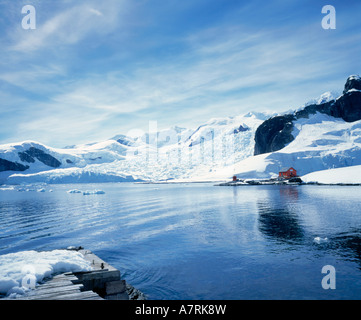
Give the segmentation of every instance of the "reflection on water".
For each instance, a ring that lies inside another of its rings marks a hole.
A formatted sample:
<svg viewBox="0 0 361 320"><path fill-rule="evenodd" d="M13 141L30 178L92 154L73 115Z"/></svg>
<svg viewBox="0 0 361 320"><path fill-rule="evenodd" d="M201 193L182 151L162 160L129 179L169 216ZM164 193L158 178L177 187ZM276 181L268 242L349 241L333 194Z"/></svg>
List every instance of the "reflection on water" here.
<svg viewBox="0 0 361 320"><path fill-rule="evenodd" d="M336 251L338 255L339 255L348 260L357 262L360 266L361 270L361 229L359 228L357 229L350 230L347 232L342 232L333 236L327 244L327 249Z"/></svg>
<svg viewBox="0 0 361 320"><path fill-rule="evenodd" d="M303 189L297 186L280 186L278 198L273 197L271 201L270 198L262 199L257 201L258 210L259 214L258 219L260 232L270 239L280 242L297 245L298 244L307 245L314 249L321 251L333 252L336 256L340 256L348 260L356 262L361 266L361 224L359 228L349 225L345 228L343 232L335 232L334 228L330 228L326 234L324 229L327 229L327 223L338 223L338 219L342 218L343 210L338 211L340 207L339 199L334 198L335 203L328 197L326 196L327 206L324 204L325 200L313 199L316 203L318 202L321 210L324 215L323 227L321 230L325 237L319 238L316 233L312 235L308 229L305 221L301 221L300 217L304 215L300 209L300 202L309 200L303 194L299 195ZM312 247L310 243L311 238L316 239L318 238L322 241L313 241ZM360 216L357 222L361 222ZM338 213L337 218L334 213Z"/></svg>
<svg viewBox="0 0 361 320"><path fill-rule="evenodd" d="M291 186L280 186L279 191L279 198L274 199L271 201L268 199L259 200L257 203L259 215L258 218L259 226L259 230L265 235L279 241L283 241L289 243L297 243L303 240L304 236L304 231L299 219L295 205L298 200L298 188Z"/></svg>
<svg viewBox="0 0 361 320"><path fill-rule="evenodd" d="M297 216L291 212L281 208L278 209L264 206L261 202L259 205L259 230L267 236L272 237L276 240L283 241L291 243L292 242L296 243L302 241L304 234L303 230L299 223Z"/></svg>
<svg viewBox="0 0 361 320"><path fill-rule="evenodd" d="M0 191L0 254L25 250L48 250L66 247L70 245L80 245L92 250L120 270L126 280L145 292L152 299L361 299L361 224L359 187L291 186L216 187L211 184L150 185L136 184L107 184L103 185L90 185L52 186L53 193ZM327 264L335 265L337 273L337 290L326 292L320 286L322 277L321 268ZM80 194L67 194L68 189L94 190L99 189L106 191L104 195L84 196ZM315 242L316 236L328 241Z"/></svg>

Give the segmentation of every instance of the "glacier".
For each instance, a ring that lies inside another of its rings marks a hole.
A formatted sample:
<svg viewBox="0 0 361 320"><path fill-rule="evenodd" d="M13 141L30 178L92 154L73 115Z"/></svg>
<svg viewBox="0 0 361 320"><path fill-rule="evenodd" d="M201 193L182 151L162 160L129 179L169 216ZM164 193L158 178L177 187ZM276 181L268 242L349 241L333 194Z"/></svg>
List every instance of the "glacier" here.
<svg viewBox="0 0 361 320"><path fill-rule="evenodd" d="M192 181L198 176L207 176L211 177L217 169L229 166L253 155L255 131L260 124L272 114L262 113L249 113L241 116L218 119L212 119L195 130L175 127L154 133L150 132L134 138L119 135L107 141L85 145L73 146L62 149L55 149L33 141L28 141L0 146L0 158L24 165L28 165L29 169L20 172L8 171L0 172L0 179L8 184L35 183L47 183L51 184L62 183L125 182L150 181L166 181L187 180ZM20 158L19 154L26 153L29 148L36 148L53 157L62 164L56 168L51 168L37 159L29 163Z"/></svg>

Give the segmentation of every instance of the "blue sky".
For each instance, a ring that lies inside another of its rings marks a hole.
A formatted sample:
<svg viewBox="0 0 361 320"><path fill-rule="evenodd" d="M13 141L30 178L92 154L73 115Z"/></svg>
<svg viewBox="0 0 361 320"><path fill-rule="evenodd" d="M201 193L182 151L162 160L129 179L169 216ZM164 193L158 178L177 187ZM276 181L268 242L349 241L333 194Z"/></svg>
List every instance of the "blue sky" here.
<svg viewBox="0 0 361 320"><path fill-rule="evenodd" d="M283 111L296 108L327 91L341 92L348 75L361 73L361 1L330 1L304 0L300 1L182 0L83 0L16 0L0 0L0 144L32 139L56 147L104 140L118 134L124 134L133 129L147 130L150 121L157 121L159 130L171 126L196 127L212 118L234 116L252 111ZM21 21L24 16L20 11L25 4L35 6L37 28L33 30L22 30ZM324 15L320 12L324 5L333 5L336 10L336 30L325 30L320 26Z"/></svg>

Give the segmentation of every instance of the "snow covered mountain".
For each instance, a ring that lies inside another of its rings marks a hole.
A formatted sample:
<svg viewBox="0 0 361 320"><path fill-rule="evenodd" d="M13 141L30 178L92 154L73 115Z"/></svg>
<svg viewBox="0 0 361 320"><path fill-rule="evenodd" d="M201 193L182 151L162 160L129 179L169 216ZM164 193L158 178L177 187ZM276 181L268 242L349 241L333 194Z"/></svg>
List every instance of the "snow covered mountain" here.
<svg viewBox="0 0 361 320"><path fill-rule="evenodd" d="M291 134L296 138L285 147L278 151L257 155L237 163L234 169L234 173L241 178L269 178L276 177L281 167L293 167L297 169L298 174L302 176L315 171L359 165L361 165L361 120L350 123L344 121L321 113L317 113L308 118L297 120L294 124L294 128Z"/></svg>
<svg viewBox="0 0 361 320"><path fill-rule="evenodd" d="M67 147L63 149L51 148L36 142L28 141L0 146L0 179L7 183L37 182L54 183L100 182L147 181L158 181L174 179L191 179L201 173L205 174L211 172L213 167L223 167L234 163L253 155L255 130L270 114L250 113L243 116L221 119L213 119L194 130L175 127L154 133L145 133L136 138L119 135L109 140L99 143Z"/></svg>
<svg viewBox="0 0 361 320"><path fill-rule="evenodd" d="M227 180L235 174L241 178L269 178L277 175L280 167L291 166L295 167L301 176L314 171L357 165L361 165L361 79L357 76L350 76L347 80L343 94L338 97L330 93L323 94L320 98L312 100L294 112L283 114L249 113L245 115L220 119L213 119L195 129L175 127L157 132L143 133L136 137L118 135L104 142L55 149L33 141L9 144L0 146L0 182L10 184L41 182L52 183L147 181L202 181Z"/></svg>

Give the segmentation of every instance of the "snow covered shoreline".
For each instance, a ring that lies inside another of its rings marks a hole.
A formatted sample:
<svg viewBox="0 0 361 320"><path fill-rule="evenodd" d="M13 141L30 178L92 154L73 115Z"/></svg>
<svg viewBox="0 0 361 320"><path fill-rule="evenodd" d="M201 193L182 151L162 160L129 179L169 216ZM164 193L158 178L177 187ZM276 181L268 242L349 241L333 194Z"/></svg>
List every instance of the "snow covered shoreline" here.
<svg viewBox="0 0 361 320"><path fill-rule="evenodd" d="M340 168L331 169L313 172L303 176L301 178L305 183L310 184L312 183L332 185L361 185L361 164L356 166L352 166Z"/></svg>
<svg viewBox="0 0 361 320"><path fill-rule="evenodd" d="M356 166L351 166L347 167L316 171L300 177L298 181L290 181L284 180L279 181L276 179L268 179L264 180L260 179L250 180L242 180L234 182L232 181L219 184L219 186L236 186L259 185L285 185L283 184L292 185L323 185L346 186L361 186L361 164Z"/></svg>
<svg viewBox="0 0 361 320"><path fill-rule="evenodd" d="M324 185L347 186L357 186L361 185L361 165L355 165L346 167L315 171L299 177L302 181L290 183L286 181L278 181L274 178L270 179L254 178L252 177L241 179L237 182L229 181L229 179L220 178L216 179L211 178L207 179L200 178L198 179L172 179L164 181L150 181L128 182L122 182L122 183L159 185L192 184L213 183L217 186L231 186L264 185L279 185L284 184L293 185L297 184L308 185ZM28 192L32 191L43 192L53 192L53 189L46 190L47 183L37 183L33 184L10 185L0 185L0 191L9 191ZM102 190L97 189L91 190L70 189L66 191L69 194L96 195L102 195L106 193ZM113 183L111 182L102 182L101 184Z"/></svg>

